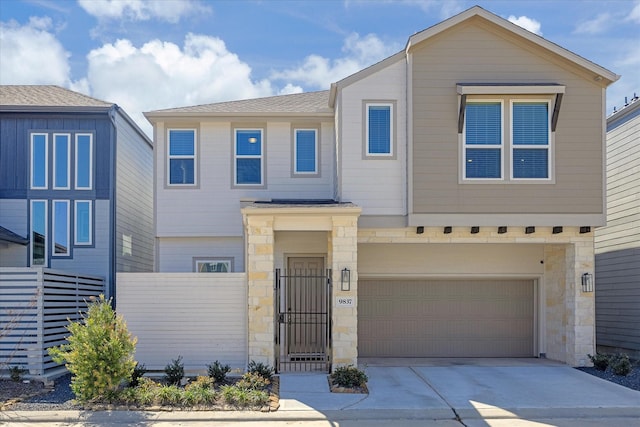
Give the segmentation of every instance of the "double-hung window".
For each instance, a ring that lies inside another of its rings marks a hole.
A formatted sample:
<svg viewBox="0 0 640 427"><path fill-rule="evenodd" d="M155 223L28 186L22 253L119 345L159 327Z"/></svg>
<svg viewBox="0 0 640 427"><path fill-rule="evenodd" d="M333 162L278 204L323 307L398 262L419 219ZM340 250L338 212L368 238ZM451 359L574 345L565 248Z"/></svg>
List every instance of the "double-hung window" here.
<svg viewBox="0 0 640 427"><path fill-rule="evenodd" d="M366 118L365 131L366 156L377 157L375 156L389 157L394 155L393 150L394 128L393 130L394 120L393 103L365 103Z"/></svg>
<svg viewBox="0 0 640 427"><path fill-rule="evenodd" d="M304 175L318 174L318 154L317 133L317 129L294 129L294 173Z"/></svg>
<svg viewBox="0 0 640 427"><path fill-rule="evenodd" d="M512 101L511 109L512 173L512 179L549 179L550 149L550 118L548 101Z"/></svg>
<svg viewBox="0 0 640 427"><path fill-rule="evenodd" d="M196 185L196 131L193 129L170 129L168 132L168 185L174 186Z"/></svg>
<svg viewBox="0 0 640 427"><path fill-rule="evenodd" d="M54 189L70 189L70 152L71 154L70 145L70 134L53 134L53 170L54 168L53 177L53 185Z"/></svg>
<svg viewBox="0 0 640 427"><path fill-rule="evenodd" d="M261 186L264 182L264 174L263 137L263 133L262 129L235 129L234 156L234 164L235 174L234 184L238 186Z"/></svg>
<svg viewBox="0 0 640 427"><path fill-rule="evenodd" d="M79 190L91 190L93 187L93 134L83 134L79 133L75 135L75 188Z"/></svg>
<svg viewBox="0 0 640 427"><path fill-rule="evenodd" d="M31 160L30 164L31 168L30 174L31 182L31 189L48 189L48 134L34 133L31 136Z"/></svg>
<svg viewBox="0 0 640 427"><path fill-rule="evenodd" d="M464 139L464 179L499 179L503 178L502 167L503 160L502 101L484 101L482 102L470 102L466 104Z"/></svg>

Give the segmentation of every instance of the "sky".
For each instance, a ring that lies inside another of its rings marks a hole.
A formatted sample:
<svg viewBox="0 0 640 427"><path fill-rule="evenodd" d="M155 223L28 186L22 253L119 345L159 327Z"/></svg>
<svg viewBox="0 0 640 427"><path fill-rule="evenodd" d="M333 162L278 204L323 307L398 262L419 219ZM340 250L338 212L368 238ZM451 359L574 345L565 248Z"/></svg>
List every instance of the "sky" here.
<svg viewBox="0 0 640 427"><path fill-rule="evenodd" d="M626 98L640 92L640 0L300 0L294 1L272 0L1 0L0 5L0 84L54 84L120 105L147 134L151 135L151 126L141 113L145 111L233 100L329 89L330 84L402 50L411 35L476 5L513 22L621 76L607 91L607 114L622 107Z"/></svg>

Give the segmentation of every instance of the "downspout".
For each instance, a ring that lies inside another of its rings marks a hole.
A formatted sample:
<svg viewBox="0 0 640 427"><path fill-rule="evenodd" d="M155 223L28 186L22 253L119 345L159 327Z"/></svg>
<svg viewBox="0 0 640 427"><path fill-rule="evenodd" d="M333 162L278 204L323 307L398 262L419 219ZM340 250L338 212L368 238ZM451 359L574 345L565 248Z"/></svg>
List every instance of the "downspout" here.
<svg viewBox="0 0 640 427"><path fill-rule="evenodd" d="M109 233L110 237L109 260L110 279L108 285L108 294L111 299L111 303L114 309L116 308L116 289L115 285L116 275L116 261L117 257L116 250L117 245L116 226L116 199L117 157L116 159L117 151L116 147L117 137L117 132L116 115L119 108L116 103L109 110L108 114L112 127L112 131L110 134L110 159L112 164L109 170L109 188L110 210Z"/></svg>

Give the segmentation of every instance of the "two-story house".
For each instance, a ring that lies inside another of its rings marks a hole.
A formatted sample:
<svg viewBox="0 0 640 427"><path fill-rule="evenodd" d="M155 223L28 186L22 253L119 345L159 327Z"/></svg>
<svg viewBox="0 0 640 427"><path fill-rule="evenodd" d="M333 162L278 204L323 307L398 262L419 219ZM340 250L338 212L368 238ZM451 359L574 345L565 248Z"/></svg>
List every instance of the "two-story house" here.
<svg viewBox="0 0 640 427"><path fill-rule="evenodd" d="M604 225L604 146L605 88L619 77L614 73L476 6L410 37L404 50L332 85L331 90L146 112L154 127L155 151L156 267L157 272L246 272L248 306L248 358L275 364L279 370L301 369L317 363L348 364L377 357L546 357L574 365L588 364L587 353L594 353L593 227Z"/></svg>
<svg viewBox="0 0 640 427"><path fill-rule="evenodd" d="M152 271L153 267L153 146L151 141L122 109L115 104L99 100L56 86L3 86L0 91L0 267L44 267L103 277L106 284L107 297L114 296L115 271Z"/></svg>

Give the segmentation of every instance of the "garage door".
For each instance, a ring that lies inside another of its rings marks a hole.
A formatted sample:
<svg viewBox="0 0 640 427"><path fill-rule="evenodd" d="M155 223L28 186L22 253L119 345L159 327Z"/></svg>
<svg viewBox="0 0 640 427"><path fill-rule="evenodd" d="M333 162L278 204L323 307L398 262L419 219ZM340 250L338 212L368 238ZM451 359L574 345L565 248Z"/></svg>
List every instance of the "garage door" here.
<svg viewBox="0 0 640 427"><path fill-rule="evenodd" d="M360 357L533 357L534 327L534 286L531 280L361 280L358 284L358 351Z"/></svg>

